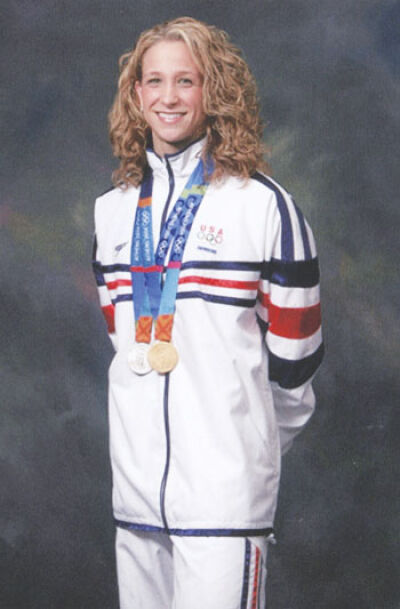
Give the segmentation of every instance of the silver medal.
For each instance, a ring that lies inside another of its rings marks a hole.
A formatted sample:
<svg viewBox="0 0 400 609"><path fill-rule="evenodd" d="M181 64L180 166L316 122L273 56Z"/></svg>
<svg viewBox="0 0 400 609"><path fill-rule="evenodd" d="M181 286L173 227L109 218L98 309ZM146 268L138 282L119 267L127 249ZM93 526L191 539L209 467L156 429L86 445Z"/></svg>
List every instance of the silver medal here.
<svg viewBox="0 0 400 609"><path fill-rule="evenodd" d="M147 356L148 351L151 346L147 343L135 343L133 347L129 352L127 358L129 366L133 372L139 375L144 375L149 373L152 369L148 361Z"/></svg>

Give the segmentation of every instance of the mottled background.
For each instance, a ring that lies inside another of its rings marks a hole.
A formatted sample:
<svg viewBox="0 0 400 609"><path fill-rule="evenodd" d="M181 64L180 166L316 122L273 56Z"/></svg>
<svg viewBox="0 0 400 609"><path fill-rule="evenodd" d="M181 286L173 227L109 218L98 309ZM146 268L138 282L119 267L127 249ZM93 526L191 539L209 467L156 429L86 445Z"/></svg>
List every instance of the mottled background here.
<svg viewBox="0 0 400 609"><path fill-rule="evenodd" d="M225 28L243 51L258 79L274 176L293 193L314 228L320 250L327 356L316 383L320 409L285 461L277 525L279 544L270 552L269 603L270 609L398 609L399 515L398 487L399 383L398 189L395 161L398 150L399 68L399 3L386 0L325 0L205 1L4 0L0 58L2 73L1 305L0 538L0 609L117 609L107 438L106 371L111 355L90 272L93 198L109 186L113 162L107 139L106 116L115 92L118 56L132 45L140 31L164 19L187 14Z"/></svg>

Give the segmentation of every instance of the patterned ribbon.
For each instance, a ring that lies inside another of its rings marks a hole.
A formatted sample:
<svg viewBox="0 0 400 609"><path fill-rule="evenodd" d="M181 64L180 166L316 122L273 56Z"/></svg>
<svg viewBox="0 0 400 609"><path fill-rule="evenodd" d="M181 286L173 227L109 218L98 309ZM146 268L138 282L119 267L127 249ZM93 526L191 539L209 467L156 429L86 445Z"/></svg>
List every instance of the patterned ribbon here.
<svg viewBox="0 0 400 609"><path fill-rule="evenodd" d="M135 335L136 342L150 343L153 319L156 319L155 336L156 340L170 342L171 340L180 269L185 248L194 219L207 188L204 176L204 166L201 159L190 177L161 231L160 238L155 255L154 250L152 230L152 214L151 210L153 177L150 170L146 171L141 187L134 223L131 251L131 269L133 292L134 313L136 322ZM171 247L171 252L168 264L164 286L161 283L165 260Z"/></svg>

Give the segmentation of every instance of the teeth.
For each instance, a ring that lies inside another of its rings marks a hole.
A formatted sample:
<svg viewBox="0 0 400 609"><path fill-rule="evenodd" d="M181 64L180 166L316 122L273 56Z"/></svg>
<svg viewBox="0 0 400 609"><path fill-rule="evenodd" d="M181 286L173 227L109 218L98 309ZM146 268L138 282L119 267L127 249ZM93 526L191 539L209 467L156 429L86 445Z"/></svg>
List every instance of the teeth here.
<svg viewBox="0 0 400 609"><path fill-rule="evenodd" d="M159 113L159 117L163 120L168 121L173 121L181 117L182 115L182 113Z"/></svg>

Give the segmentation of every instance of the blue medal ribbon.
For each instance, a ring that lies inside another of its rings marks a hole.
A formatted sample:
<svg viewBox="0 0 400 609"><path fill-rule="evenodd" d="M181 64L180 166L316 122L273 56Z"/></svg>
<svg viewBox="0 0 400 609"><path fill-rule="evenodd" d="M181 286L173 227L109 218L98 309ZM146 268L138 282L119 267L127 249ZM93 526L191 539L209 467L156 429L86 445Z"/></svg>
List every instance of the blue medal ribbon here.
<svg viewBox="0 0 400 609"><path fill-rule="evenodd" d="M136 322L136 339L139 343L141 326L145 318L150 318L160 320L160 316L173 316L178 286L180 269L185 248L194 219L207 188L207 184L204 178L204 166L201 159L190 177L181 195L176 202L161 231L160 238L155 255L153 243L151 203L153 181L151 171L147 169L142 183L134 223L131 251L131 270L133 289L134 314ZM164 285L161 289L161 280L166 258L171 247L171 252ZM149 333L144 342L150 342L151 336L151 324Z"/></svg>

